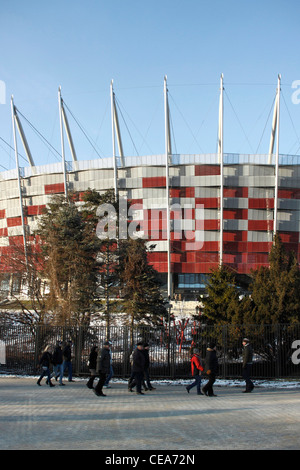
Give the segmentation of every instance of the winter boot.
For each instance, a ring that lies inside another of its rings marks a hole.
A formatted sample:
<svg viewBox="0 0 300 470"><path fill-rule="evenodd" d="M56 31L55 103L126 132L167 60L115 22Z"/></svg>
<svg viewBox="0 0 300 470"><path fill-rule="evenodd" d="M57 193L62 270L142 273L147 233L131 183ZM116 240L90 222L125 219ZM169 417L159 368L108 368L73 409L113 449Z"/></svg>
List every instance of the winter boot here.
<svg viewBox="0 0 300 470"><path fill-rule="evenodd" d="M89 389L93 389L93 384L95 377L93 376L91 376L86 385Z"/></svg>

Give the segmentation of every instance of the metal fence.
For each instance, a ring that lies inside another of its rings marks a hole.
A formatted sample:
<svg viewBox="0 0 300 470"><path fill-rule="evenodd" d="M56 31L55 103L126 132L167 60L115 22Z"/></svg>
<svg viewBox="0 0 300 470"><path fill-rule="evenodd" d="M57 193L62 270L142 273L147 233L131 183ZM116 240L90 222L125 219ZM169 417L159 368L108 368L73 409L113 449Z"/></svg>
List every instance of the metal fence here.
<svg viewBox="0 0 300 470"><path fill-rule="evenodd" d="M151 377L168 379L185 378L190 377L190 357L194 347L198 347L204 360L209 341L216 342L220 369L219 378L241 377L242 355L242 338L249 337L254 351L254 360L252 372L253 378L261 379L300 378L300 324L292 325L237 325L209 326L181 322L161 327L138 326L133 331L126 327L110 327L114 373L115 377L126 378L130 375L130 355L136 343L142 339L150 344ZM87 362L91 348L96 344L101 346L106 339L106 327L71 328L44 326L27 327L0 327L0 373L11 373L35 375L39 373L39 358L46 345L56 345L57 341L72 340L73 367L74 375L83 376L89 373Z"/></svg>

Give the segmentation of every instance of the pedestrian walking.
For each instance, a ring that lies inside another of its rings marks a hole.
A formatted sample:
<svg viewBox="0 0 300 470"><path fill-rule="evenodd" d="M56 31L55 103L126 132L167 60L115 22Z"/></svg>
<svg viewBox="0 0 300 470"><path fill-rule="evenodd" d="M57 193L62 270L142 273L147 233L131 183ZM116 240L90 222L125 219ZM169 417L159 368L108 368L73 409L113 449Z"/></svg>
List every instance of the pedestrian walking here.
<svg viewBox="0 0 300 470"><path fill-rule="evenodd" d="M134 374L132 370L133 362L133 358L134 350L135 350L134 348L130 355L129 361L130 361L131 370L131 374L128 381L128 391L133 392L133 388L135 387L136 383L134 379Z"/></svg>
<svg viewBox="0 0 300 470"><path fill-rule="evenodd" d="M66 369L68 369L68 380L69 382L73 382L72 375L72 351L71 353L72 342L73 341L69 340L63 350L63 374L64 374Z"/></svg>
<svg viewBox="0 0 300 470"><path fill-rule="evenodd" d="M111 388L111 385L110 387L109 383L114 374L112 362L112 350L111 352L112 342L110 341L109 340L110 348L109 352L110 356L110 371L106 379L104 384L104 388Z"/></svg>
<svg viewBox="0 0 300 470"><path fill-rule="evenodd" d="M56 346L54 350L52 358L53 366L53 373L52 373L50 378L55 377L56 382L57 381L59 377L59 383L60 387L66 385L62 382L63 374L63 354L61 346L62 343L59 341Z"/></svg>
<svg viewBox="0 0 300 470"><path fill-rule="evenodd" d="M144 345L144 349L142 350L145 357L144 375L143 386L143 387L145 391L150 390L155 390L155 387L153 387L150 381L149 369L150 365L149 350L150 347L148 343L145 343Z"/></svg>
<svg viewBox="0 0 300 470"><path fill-rule="evenodd" d="M200 395L204 395L201 391L201 374L204 369L201 363L199 349L195 348L191 358L191 372L194 379L194 382L186 387L187 392L189 393L192 388L196 386L197 388L197 394Z"/></svg>
<svg viewBox="0 0 300 470"><path fill-rule="evenodd" d="M90 353L88 361L88 365L90 373L90 377L86 385L89 389L93 389L93 387L94 381L97 375L96 367L97 363L98 350L98 346L96 345L94 345L91 350Z"/></svg>
<svg viewBox="0 0 300 470"><path fill-rule="evenodd" d="M109 355L110 347L110 341L105 341L103 349L102 347L101 353L102 354L98 355L96 368L99 375L99 380L97 384L94 389L94 393L98 396L106 396L102 391L106 378L110 371L110 353Z"/></svg>
<svg viewBox="0 0 300 470"><path fill-rule="evenodd" d="M216 344L214 343L210 343L207 349L205 361L205 371L208 376L208 381L202 389L202 392L207 396L211 397L215 397L218 396L214 394L213 387L214 382L215 382L219 367L218 364L218 360L216 352Z"/></svg>
<svg viewBox="0 0 300 470"><path fill-rule="evenodd" d="M52 360L52 356L50 352L50 346L47 346L44 350L39 362L39 364L42 368L42 372L37 382L37 385L41 386L41 381L44 376L47 376L47 383L50 387L54 387L54 384L52 384L51 379L50 365Z"/></svg>
<svg viewBox="0 0 300 470"><path fill-rule="evenodd" d="M145 369L145 356L143 352L144 346L143 342L138 342L136 348L133 353L132 362L132 372L133 382L131 382L131 388L133 388L133 383L137 384L136 385L136 394L140 395L144 395L144 394L141 390L142 383Z"/></svg>
<svg viewBox="0 0 300 470"><path fill-rule="evenodd" d="M254 385L251 379L251 372L253 361L253 351L252 347L248 338L244 338L242 343L244 348L243 351L243 357L242 376L246 383L246 389L242 392L245 393L251 393L254 388Z"/></svg>

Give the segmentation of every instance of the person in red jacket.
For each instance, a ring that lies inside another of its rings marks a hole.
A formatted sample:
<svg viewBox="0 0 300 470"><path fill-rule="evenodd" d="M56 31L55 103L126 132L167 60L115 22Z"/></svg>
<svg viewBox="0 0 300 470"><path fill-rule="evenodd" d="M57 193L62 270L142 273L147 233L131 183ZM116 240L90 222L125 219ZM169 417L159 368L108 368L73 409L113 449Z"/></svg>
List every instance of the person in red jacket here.
<svg viewBox="0 0 300 470"><path fill-rule="evenodd" d="M187 392L189 393L191 389L192 388L196 386L197 386L197 395L204 395L201 391L201 373L204 369L202 365L201 364L200 358L199 351L198 349L194 349L194 352L191 358L191 371L192 375L194 378L194 382L186 387Z"/></svg>

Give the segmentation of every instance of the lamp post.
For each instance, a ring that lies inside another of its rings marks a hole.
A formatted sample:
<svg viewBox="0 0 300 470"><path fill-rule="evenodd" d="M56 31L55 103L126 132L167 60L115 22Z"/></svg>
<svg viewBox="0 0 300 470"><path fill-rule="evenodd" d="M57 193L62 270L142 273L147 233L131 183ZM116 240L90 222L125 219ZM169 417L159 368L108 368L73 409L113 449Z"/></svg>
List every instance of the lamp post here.
<svg viewBox="0 0 300 470"><path fill-rule="evenodd" d="M171 299L170 294L168 297L168 302L167 306L168 312L168 368L170 374L170 328L171 314L172 304L170 303Z"/></svg>

